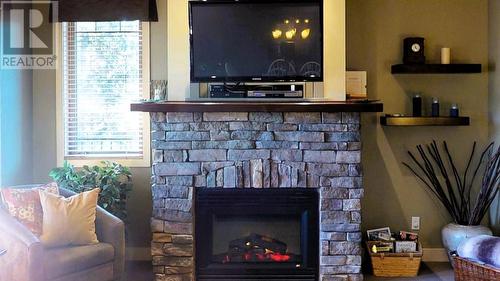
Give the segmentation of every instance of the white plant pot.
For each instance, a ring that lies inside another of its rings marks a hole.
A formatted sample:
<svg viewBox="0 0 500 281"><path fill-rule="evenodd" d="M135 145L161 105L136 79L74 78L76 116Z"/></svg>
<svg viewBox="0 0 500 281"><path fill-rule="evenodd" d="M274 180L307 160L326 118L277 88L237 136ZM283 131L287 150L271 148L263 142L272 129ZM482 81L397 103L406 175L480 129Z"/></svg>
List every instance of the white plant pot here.
<svg viewBox="0 0 500 281"><path fill-rule="evenodd" d="M450 223L442 228L442 241L445 248L447 252L450 263L453 265L453 260L450 254L451 252L456 251L461 242L469 238L474 237L480 235L492 235L492 231L488 227L479 225L480 226L475 226L459 225L454 223Z"/></svg>

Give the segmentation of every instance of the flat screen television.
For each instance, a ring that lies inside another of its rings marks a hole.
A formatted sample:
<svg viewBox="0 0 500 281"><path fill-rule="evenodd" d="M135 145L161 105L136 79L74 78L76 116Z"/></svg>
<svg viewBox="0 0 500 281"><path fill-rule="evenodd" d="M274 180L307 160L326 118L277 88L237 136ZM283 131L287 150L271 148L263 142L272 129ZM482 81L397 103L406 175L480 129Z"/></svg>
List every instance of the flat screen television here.
<svg viewBox="0 0 500 281"><path fill-rule="evenodd" d="M190 1L189 5L190 15L190 46L191 82L280 82L323 81L323 9L321 0L278 1L234 0L232 1Z"/></svg>

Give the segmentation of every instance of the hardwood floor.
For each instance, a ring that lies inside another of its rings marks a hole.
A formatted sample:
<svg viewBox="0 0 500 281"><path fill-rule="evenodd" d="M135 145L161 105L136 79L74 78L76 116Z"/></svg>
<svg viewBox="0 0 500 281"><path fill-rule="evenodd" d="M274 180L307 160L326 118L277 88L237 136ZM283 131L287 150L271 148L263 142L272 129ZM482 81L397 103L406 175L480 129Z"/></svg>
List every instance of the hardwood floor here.
<svg viewBox="0 0 500 281"><path fill-rule="evenodd" d="M386 281L384 280L398 281L454 281L453 271L448 263L428 263L426 264L422 264L420 271L419 276L414 278L378 278L371 275L365 275L365 281ZM142 261L138 262L128 262L126 266L126 281L152 281L154 276L152 272L152 267L150 262L146 261Z"/></svg>
<svg viewBox="0 0 500 281"><path fill-rule="evenodd" d="M123 280L128 281L152 281L154 276L153 272L152 271L152 266L150 261L130 261L126 263L125 272L126 270L125 274L126 278Z"/></svg>

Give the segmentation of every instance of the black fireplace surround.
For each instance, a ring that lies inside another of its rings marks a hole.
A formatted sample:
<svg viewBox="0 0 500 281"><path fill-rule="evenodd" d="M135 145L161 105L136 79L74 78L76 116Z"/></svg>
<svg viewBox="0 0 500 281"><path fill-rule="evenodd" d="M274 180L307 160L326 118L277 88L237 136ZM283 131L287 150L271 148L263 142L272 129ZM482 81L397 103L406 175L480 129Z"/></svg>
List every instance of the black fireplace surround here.
<svg viewBox="0 0 500 281"><path fill-rule="evenodd" d="M228 280L236 281L241 280L249 281L254 280L274 280L317 281L319 268L319 198L318 189L312 188L296 189L210 189L202 188L195 191L195 211L196 227L195 232L196 266L196 280L203 281Z"/></svg>

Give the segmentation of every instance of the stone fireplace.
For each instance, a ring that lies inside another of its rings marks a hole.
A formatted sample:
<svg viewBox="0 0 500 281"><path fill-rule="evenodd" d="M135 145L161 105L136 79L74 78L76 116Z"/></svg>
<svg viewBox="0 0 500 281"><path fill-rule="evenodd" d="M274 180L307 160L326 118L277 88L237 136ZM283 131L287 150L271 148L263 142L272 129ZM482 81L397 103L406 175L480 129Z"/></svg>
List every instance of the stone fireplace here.
<svg viewBox="0 0 500 281"><path fill-rule="evenodd" d="M352 112L173 112L164 113L152 112L152 122L153 174L152 178L153 212L151 223L153 235L152 244L152 255L156 280L241 280L232 278L196 275L204 273L196 264L206 262L196 255L214 241L196 241L195 237L210 236L214 233L197 233L208 229L202 225L207 221L196 222L196 200L203 191L232 191L228 195L252 190L251 196L269 194L265 191L285 189L315 189L319 195L317 205L319 217L315 221L320 232L310 234L306 239L315 239L315 257L309 257L308 264L316 266L316 273L302 279L275 279L280 280L361 280L361 207L360 200L363 195L361 163L360 113ZM288 238L267 232L258 227L248 235L268 235L280 242L288 240L286 251L263 249L268 255L291 253L295 259L288 261L299 268L303 262L300 238ZM225 249L237 234L229 234L224 245L211 248ZM273 220L272 212L267 216L260 211L258 221ZM221 219L226 225L239 222L234 216ZM257 257L254 253L248 263L255 265ZM234 213L234 206L228 209L228 216ZM299 239L299 244L293 245L293 239ZM279 205L286 211L286 205ZM232 258L237 261L240 255Z"/></svg>

